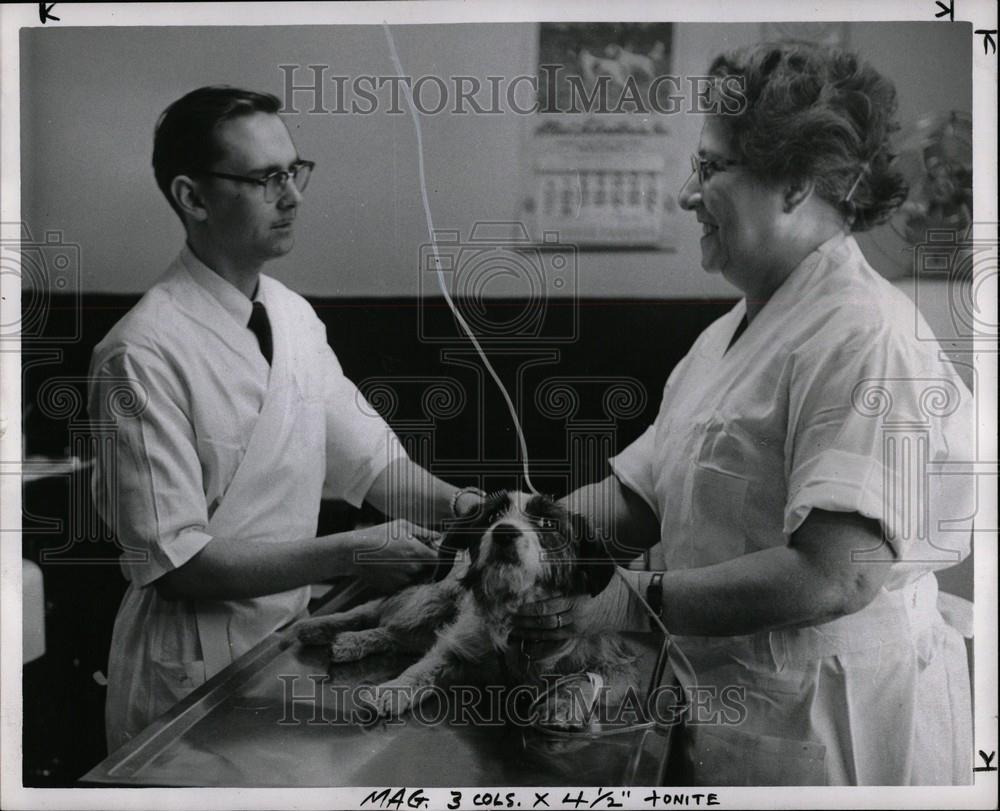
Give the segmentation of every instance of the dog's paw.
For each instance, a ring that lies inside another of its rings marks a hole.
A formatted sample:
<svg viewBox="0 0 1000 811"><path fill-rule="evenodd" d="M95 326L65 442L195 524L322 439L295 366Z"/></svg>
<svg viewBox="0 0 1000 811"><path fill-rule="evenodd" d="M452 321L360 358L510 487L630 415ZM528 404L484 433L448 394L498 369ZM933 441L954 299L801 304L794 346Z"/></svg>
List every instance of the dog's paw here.
<svg viewBox="0 0 1000 811"><path fill-rule="evenodd" d="M364 640L364 632L343 632L335 634L330 645L331 660L338 663L359 661L369 655L370 651Z"/></svg>
<svg viewBox="0 0 1000 811"><path fill-rule="evenodd" d="M558 685L540 701L536 708L537 720L541 725L558 729L575 730L584 730L596 727L597 712L605 697L605 689L602 684L582 679L571 679Z"/></svg>
<svg viewBox="0 0 1000 811"><path fill-rule="evenodd" d="M332 642L339 633L339 625L333 617L320 617L301 621L295 627L296 638L304 645L322 645Z"/></svg>
<svg viewBox="0 0 1000 811"><path fill-rule="evenodd" d="M589 729L594 723L592 710L580 702L566 697L553 697L542 703L538 712L538 722L544 726L557 729L574 730L582 730Z"/></svg>

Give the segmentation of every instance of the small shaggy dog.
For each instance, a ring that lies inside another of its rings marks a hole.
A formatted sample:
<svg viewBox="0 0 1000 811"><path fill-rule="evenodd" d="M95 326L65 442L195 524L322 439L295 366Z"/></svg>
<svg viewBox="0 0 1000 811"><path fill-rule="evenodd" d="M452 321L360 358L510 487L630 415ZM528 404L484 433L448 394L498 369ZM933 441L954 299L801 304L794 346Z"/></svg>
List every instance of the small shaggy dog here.
<svg viewBox="0 0 1000 811"><path fill-rule="evenodd" d="M376 599L342 613L305 620L297 626L297 638L305 644L330 644L333 662L357 661L373 654L393 652L421 653L423 657L393 680L374 688L373 706L380 715L401 714L431 691L422 688L458 683L464 679L550 687L555 677L586 673L596 674L604 686L594 697L613 705L636 683L635 658L614 633L577 632L585 619L575 608L573 621L552 640L533 640L518 636L511 617L523 606L544 599L575 596L590 592L589 566L578 559L587 527L584 521L545 496L501 493L491 497L477 519L445 537L441 547L454 549L468 546L468 560L459 562L443 580L409 587L392 596ZM564 696L545 703L540 721L563 728L587 727L588 706Z"/></svg>

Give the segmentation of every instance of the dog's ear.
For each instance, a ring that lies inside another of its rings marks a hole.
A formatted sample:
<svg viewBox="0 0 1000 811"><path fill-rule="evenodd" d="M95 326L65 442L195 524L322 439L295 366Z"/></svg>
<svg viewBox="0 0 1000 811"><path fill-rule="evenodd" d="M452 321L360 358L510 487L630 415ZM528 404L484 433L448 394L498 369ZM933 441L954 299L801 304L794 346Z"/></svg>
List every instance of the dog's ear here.
<svg viewBox="0 0 1000 811"><path fill-rule="evenodd" d="M471 564L459 580L460 585L464 588L468 590L474 591L481 586L482 580L482 576L481 569Z"/></svg>
<svg viewBox="0 0 1000 811"><path fill-rule="evenodd" d="M587 518L584 515L570 511L569 516L569 523L573 553L576 559L575 586L577 593L587 593L594 597L605 589L613 576L616 563L609 557L604 544Z"/></svg>
<svg viewBox="0 0 1000 811"><path fill-rule="evenodd" d="M487 496L474 511L461 518L450 520L446 523L446 530L441 545L448 548L458 550L467 549L472 542L482 536L489 525L493 516L510 505L510 497L506 491L500 491Z"/></svg>
<svg viewBox="0 0 1000 811"><path fill-rule="evenodd" d="M488 495L473 512L461 518L449 521L440 545L438 560L433 579L438 581L444 578L451 569L458 551L472 549L482 537L495 514L509 506L510 498L505 490Z"/></svg>
<svg viewBox="0 0 1000 811"><path fill-rule="evenodd" d="M593 534L593 529L589 521L584 515L572 511L568 511L569 523L571 537L570 539L577 552Z"/></svg>
<svg viewBox="0 0 1000 811"><path fill-rule="evenodd" d="M583 551L587 537L592 531L589 521L581 514L569 511L567 524L569 531L570 552L574 562L574 574L573 591L578 594L586 594L591 592L591 575L587 561L583 557Z"/></svg>

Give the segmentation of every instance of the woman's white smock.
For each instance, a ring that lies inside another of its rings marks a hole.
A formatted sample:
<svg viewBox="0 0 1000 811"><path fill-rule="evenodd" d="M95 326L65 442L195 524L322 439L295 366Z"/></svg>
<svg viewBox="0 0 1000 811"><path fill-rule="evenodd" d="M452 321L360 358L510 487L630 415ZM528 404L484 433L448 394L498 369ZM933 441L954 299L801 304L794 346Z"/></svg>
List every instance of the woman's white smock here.
<svg viewBox="0 0 1000 811"><path fill-rule="evenodd" d="M969 553L974 502L973 478L962 466L975 458L973 397L950 365L940 360L938 344L917 339L929 333L911 302L868 266L852 237L839 234L807 257L778 290L727 353L726 348L745 311L744 301L706 330L669 377L655 424L611 462L617 477L651 506L661 524L661 544L653 551L654 568L681 569L708 566L786 543L813 508L858 513L881 522L899 561L886 547L858 551L858 560L893 567L880 594L862 611L819 626L721 638L679 637L679 643L694 665L706 705L691 726L696 776L703 784L949 784L970 782L972 746L969 678L963 639L938 613L935 569L955 564ZM734 715L709 694L729 686L745 690L744 713Z"/></svg>

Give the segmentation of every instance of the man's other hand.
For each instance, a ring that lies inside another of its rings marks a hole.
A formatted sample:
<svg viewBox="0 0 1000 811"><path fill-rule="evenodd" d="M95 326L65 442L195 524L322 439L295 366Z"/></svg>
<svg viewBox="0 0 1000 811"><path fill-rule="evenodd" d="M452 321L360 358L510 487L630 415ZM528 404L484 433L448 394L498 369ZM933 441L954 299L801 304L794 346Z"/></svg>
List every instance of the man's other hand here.
<svg viewBox="0 0 1000 811"><path fill-rule="evenodd" d="M437 560L436 547L440 540L440 533L423 528L404 519L400 519L361 530L354 556L354 570L358 577L367 585L380 592L390 593L407 585L421 575L427 573Z"/></svg>

